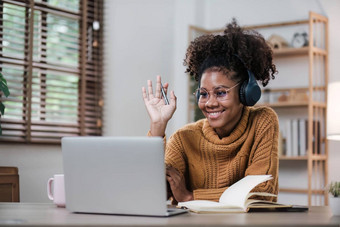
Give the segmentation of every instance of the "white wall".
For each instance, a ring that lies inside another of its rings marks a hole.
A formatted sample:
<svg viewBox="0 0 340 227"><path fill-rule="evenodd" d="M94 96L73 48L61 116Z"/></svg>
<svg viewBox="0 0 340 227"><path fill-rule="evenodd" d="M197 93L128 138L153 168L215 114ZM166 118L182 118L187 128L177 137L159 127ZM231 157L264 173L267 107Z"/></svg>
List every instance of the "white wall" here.
<svg viewBox="0 0 340 227"><path fill-rule="evenodd" d="M63 173L62 164L62 159L60 146L26 145L18 144L12 145L0 144L0 166L15 166L19 168L20 199L21 202L49 202L47 195L47 180L55 174Z"/></svg>
<svg viewBox="0 0 340 227"><path fill-rule="evenodd" d="M235 16L241 25L246 25L287 21L299 19L306 19L310 10L326 15L329 19L329 28L330 56L329 60L330 81L340 80L336 68L340 58L340 44L337 39L340 35L340 0L322 0L318 1L306 0L240 0L236 1L232 0L106 0L104 14L105 22L104 26L105 32L105 78L104 89L105 93L104 128L104 135L108 136L125 135L129 136L138 135L145 135L149 127L148 117L145 110L141 96L141 87L146 85L146 79L155 79L156 74L161 74L166 82L170 82L170 89L174 89L178 99L177 110L169 125L167 133L169 135L187 122L188 77L184 73L185 69L182 64L188 40L188 24L200 26L209 29L221 28ZM62 162L60 146L24 145L16 145L0 144L0 166L9 165L19 166L21 202L48 202L46 194L46 181L53 173L62 173ZM331 179L339 179L340 166L339 168L340 155L336 148L340 142L330 142L329 174ZM284 202L293 199L304 203L304 199L300 197L290 197L283 198Z"/></svg>
<svg viewBox="0 0 340 227"><path fill-rule="evenodd" d="M104 13L105 17L105 22L104 27L106 34L104 38L105 48L105 96L105 106L104 131L105 135L145 135L146 131L146 127L140 127L147 125L148 118L143 105L141 93L141 87L146 85L146 79L153 79L159 74L163 75L164 81L168 81L173 84L173 72L174 38L173 34L174 22L174 10L175 6L171 0L160 1L156 0L142 1L119 0L115 1L107 1Z"/></svg>

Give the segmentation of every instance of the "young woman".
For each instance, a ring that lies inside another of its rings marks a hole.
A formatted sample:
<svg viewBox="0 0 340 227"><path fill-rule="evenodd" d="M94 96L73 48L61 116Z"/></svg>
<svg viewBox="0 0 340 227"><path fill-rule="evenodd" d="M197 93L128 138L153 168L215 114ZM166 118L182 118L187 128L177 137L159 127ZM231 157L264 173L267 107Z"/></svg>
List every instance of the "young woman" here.
<svg viewBox="0 0 340 227"><path fill-rule="evenodd" d="M254 31L244 30L233 20L220 35L205 35L197 38L188 47L184 64L187 68L186 72L193 76L198 82L198 87L195 93L198 105L206 118L187 125L174 133L165 144L165 160L167 167L167 178L174 203L179 202L200 199L217 201L226 188L247 175L271 174L273 179L258 186L253 190L278 194L278 134L279 130L277 114L269 107L252 107L260 97L260 89L255 80L261 81L263 87L267 85L270 79L274 79L276 68L272 61L272 52L262 36ZM156 87L154 94L151 81L148 81L148 88L142 88L143 97L151 122L149 136L160 136L165 138L165 129L176 108L176 97L173 90L170 94L170 104L166 106L161 93L161 79L158 75ZM164 88L166 93L169 84L165 83ZM267 199L276 201L276 198L269 197Z"/></svg>

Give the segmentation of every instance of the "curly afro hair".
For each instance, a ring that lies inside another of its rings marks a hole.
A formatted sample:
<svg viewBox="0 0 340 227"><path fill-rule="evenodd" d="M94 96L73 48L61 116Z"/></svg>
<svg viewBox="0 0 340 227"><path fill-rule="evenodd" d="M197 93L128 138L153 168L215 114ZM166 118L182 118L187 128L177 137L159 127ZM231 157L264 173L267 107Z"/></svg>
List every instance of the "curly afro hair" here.
<svg viewBox="0 0 340 227"><path fill-rule="evenodd" d="M273 63L272 51L261 34L253 30L245 30L238 25L234 18L231 23L227 24L223 34L210 34L201 36L192 41L187 50L186 57L184 60L184 66L187 66L186 73L188 73L195 78L196 81L200 81L200 77L206 70L221 71L226 74L231 71L235 73L229 75L233 78L230 78L238 82L248 79L247 69L253 72L257 80L261 81L262 85L266 86L270 80L275 78L274 74L277 73L276 67Z"/></svg>

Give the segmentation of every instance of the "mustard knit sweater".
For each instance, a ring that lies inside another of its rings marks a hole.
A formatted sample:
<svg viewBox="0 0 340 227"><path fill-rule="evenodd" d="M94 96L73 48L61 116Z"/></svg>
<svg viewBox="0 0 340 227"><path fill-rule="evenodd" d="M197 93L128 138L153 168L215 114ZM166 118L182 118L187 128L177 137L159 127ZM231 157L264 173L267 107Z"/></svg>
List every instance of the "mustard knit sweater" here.
<svg viewBox="0 0 340 227"><path fill-rule="evenodd" d="M200 120L194 123L186 125L173 134L166 143L165 154L165 162L180 171L185 177L188 190L192 191L195 200L201 199L217 201L225 189L246 175L271 174L273 179L257 186L253 191L267 192L277 194L278 192L278 136L279 128L277 115L270 107L244 107L243 114L239 123L228 137L220 139L206 119ZM276 201L276 198L266 197L268 199Z"/></svg>

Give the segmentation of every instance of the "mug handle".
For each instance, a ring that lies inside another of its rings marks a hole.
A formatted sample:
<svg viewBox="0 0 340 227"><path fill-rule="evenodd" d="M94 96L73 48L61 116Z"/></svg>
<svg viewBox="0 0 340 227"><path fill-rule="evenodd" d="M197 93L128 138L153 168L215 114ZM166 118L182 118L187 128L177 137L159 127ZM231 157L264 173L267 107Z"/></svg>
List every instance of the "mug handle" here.
<svg viewBox="0 0 340 227"><path fill-rule="evenodd" d="M48 197L50 200L54 200L54 198L52 192L52 183L54 180L54 178L49 178L48 182L47 183L47 193Z"/></svg>

